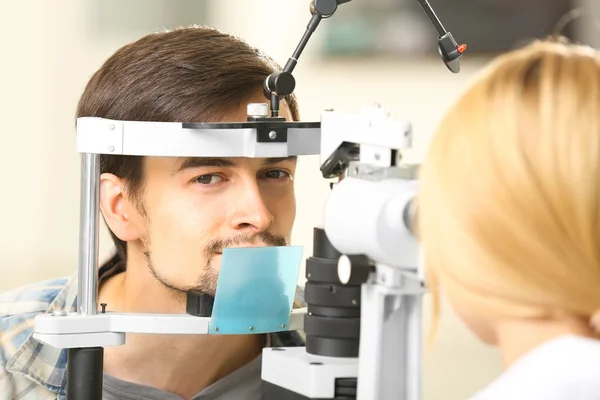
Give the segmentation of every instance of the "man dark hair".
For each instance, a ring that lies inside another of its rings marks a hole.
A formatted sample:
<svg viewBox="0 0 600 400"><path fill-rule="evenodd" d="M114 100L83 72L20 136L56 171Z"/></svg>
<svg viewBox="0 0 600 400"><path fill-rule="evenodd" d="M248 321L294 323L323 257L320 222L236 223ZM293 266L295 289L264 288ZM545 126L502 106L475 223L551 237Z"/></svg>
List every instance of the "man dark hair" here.
<svg viewBox="0 0 600 400"><path fill-rule="evenodd" d="M296 214L294 186L296 157L281 158L143 157L102 155L101 159L100 210L118 250L112 259L100 268L98 304L107 303L107 311L131 313L180 314L186 313L186 291L193 290L214 295L223 251L227 247L283 246L288 244ZM76 117L98 117L117 120L160 122L245 122L247 103L267 102L262 90L265 78L279 68L270 58L238 38L207 27L191 27L148 35L116 51L91 78L78 104ZM235 399L258 400L262 398L261 353L265 346L301 346L305 343L298 332L284 332L270 335L128 335L125 345L104 348L104 400L143 399L158 400L174 395L189 399ZM0 331L16 333L0 349L0 375L9 375L0 381L0 394L28 400L45 395L63 398L66 390L66 351L42 344L32 337L35 315L56 311L76 312L78 278L74 276L35 284L25 289L16 289L2 297L4 314L0 321ZM281 100L280 115L289 120L299 120L298 105L293 95Z"/></svg>
<svg viewBox="0 0 600 400"><path fill-rule="evenodd" d="M166 122L222 122L231 110L246 104L251 96L262 89L265 78L273 72L282 69L271 58L238 37L207 27L191 27L149 35L120 49L93 75L80 99L76 117L99 117L116 120ZM101 155L101 173L112 173L126 180L128 193L137 201L143 213L143 206L140 199L143 188L143 157ZM118 253L110 262L123 264L126 259L127 245L110 231ZM300 120L297 99L293 94L283 99L289 107L293 121Z"/></svg>

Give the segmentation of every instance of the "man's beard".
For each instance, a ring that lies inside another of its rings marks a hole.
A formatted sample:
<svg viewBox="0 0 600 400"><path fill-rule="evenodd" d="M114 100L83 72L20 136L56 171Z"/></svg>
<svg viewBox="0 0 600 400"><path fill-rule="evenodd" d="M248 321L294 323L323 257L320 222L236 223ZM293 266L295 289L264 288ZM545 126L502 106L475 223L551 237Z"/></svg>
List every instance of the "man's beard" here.
<svg viewBox="0 0 600 400"><path fill-rule="evenodd" d="M211 264L213 256L217 254L222 253L225 248L243 245L251 245L258 246L262 245L275 246L284 246L288 245L287 239L283 236L261 231L261 233L252 235L244 234L239 234L227 239L215 239L209 242L203 250L203 254L207 261L193 284L188 286L178 287L160 275L155 268L152 259L149 240L145 240L147 251L144 252L149 270L153 276L160 284L174 293L176 297L185 299L184 295L189 291L194 291L204 293L214 297L216 293L216 289L218 280L218 273ZM174 263L176 268L176 259Z"/></svg>

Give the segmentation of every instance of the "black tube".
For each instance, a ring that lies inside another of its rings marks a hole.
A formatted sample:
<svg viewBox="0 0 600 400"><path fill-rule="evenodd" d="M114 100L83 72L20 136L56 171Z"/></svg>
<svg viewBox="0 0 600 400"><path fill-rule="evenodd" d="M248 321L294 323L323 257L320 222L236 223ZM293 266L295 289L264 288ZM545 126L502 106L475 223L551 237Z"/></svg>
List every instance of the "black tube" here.
<svg viewBox="0 0 600 400"><path fill-rule="evenodd" d="M315 31L319 24L323 16L319 14L312 15L312 17L303 36L300 41L292 56L288 61L285 66L283 70L285 72L292 73L300 57L310 38Z"/></svg>
<svg viewBox="0 0 600 400"><path fill-rule="evenodd" d="M271 117L275 118L279 116L280 100L279 96L277 94L273 93L271 95Z"/></svg>
<svg viewBox="0 0 600 400"><path fill-rule="evenodd" d="M95 347L91 348L76 348L68 349L67 364L67 400L102 400L103 380L103 364L104 348L100 347Z"/></svg>

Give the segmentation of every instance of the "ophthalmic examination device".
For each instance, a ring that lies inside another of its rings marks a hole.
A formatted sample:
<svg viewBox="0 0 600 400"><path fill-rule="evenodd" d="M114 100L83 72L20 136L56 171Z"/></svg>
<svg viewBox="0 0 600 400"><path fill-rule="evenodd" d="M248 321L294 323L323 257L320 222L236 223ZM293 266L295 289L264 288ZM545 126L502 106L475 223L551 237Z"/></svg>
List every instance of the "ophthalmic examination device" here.
<svg viewBox="0 0 600 400"><path fill-rule="evenodd" d="M57 312L36 316L34 338L40 342L67 351L67 400L102 400L104 346L124 345L127 334L260 334L296 330L305 332L305 347L266 347L262 353L263 400L293 400L298 399L421 400L421 298L426 289L420 270L420 250L414 231L417 166L404 163L403 152L411 146L412 130L410 123L392 119L384 109L376 105L354 115L331 110L323 112L320 122L289 122L279 115L280 99L293 93L296 83L292 73L309 39L323 19L331 17L339 6L351 0L313 0L310 4L311 19L300 42L283 69L264 78L265 104L248 104L247 122L202 123L188 122L142 122L86 117L78 118L76 147L82 158L77 312ZM260 158L319 155L321 175L326 179L342 178L332 186L323 211L323 227L314 228L313 253L306 261L305 309L294 309L293 302L302 259L302 247L224 248L215 297L196 291L188 292L186 314L175 315L119 313L98 305L99 210L100 158L102 154L183 157L247 157ZM443 61L454 74L460 71L459 60L465 50L443 27L427 0L417 0L438 32L438 50Z"/></svg>

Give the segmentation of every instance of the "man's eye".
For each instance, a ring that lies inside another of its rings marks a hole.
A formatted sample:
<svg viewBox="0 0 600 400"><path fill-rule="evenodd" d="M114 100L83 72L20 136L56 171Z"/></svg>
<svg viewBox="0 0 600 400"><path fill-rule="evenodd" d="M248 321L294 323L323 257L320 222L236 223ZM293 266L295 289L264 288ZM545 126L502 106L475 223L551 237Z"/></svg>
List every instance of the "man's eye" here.
<svg viewBox="0 0 600 400"><path fill-rule="evenodd" d="M209 174L207 175L203 175L196 178L195 181L196 182L203 185L208 185L217 183L222 179L220 176L213 174Z"/></svg>
<svg viewBox="0 0 600 400"><path fill-rule="evenodd" d="M290 177L290 174L285 171L281 170L270 170L272 171L268 171L265 173L265 177L271 179L279 179L286 178Z"/></svg>

